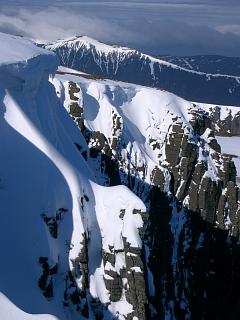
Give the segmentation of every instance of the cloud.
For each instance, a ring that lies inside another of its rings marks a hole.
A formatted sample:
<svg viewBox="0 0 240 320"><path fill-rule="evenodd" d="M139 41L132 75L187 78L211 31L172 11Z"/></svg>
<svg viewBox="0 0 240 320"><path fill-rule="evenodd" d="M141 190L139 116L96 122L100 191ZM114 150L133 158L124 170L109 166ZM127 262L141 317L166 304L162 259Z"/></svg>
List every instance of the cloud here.
<svg viewBox="0 0 240 320"><path fill-rule="evenodd" d="M100 37L106 32L111 32L109 24L102 20L98 19L93 20L87 17L60 9L49 8L47 9L35 12L35 11L24 9L19 10L16 15L0 14L0 31L3 31L11 33L20 33L25 36L35 39L47 40L51 40L68 37L74 34L80 34L86 32L92 34L96 32Z"/></svg>
<svg viewBox="0 0 240 320"><path fill-rule="evenodd" d="M217 54L238 56L240 51L240 42L239 25L236 23L230 24L226 21L220 19L218 24L215 23L218 15L222 16L219 12L215 12L215 16L211 13L212 19L215 22L207 25L205 22L206 16L199 20L195 20L195 12L190 9L188 13L185 12L185 20L179 8L174 11L168 8L160 14L157 10L127 10L123 7L116 12L116 7L111 7L107 10L98 10L95 5L93 9L87 9L72 10L61 7L48 7L40 9L37 7L10 10L0 13L0 31L15 34L20 34L34 39L51 41L56 39L69 37L75 35L86 35L105 42L133 47L149 53L156 54L190 55L195 54ZM193 2L189 0L184 2L190 4ZM70 9L73 2L68 2Z"/></svg>
<svg viewBox="0 0 240 320"><path fill-rule="evenodd" d="M226 25L222 25L217 27L216 29L221 32L224 33L232 33L240 36L240 24L228 24Z"/></svg>

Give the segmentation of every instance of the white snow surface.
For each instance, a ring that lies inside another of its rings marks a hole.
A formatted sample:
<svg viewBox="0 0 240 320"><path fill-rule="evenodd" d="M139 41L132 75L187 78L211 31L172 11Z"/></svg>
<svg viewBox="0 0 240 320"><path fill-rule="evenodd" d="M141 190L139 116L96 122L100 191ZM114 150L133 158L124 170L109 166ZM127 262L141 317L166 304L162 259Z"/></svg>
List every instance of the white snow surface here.
<svg viewBox="0 0 240 320"><path fill-rule="evenodd" d="M19 308L15 305L4 295L0 292L0 297L1 315L1 319L7 319L26 320L56 320L58 319L54 316L45 314L37 315L32 314L28 314Z"/></svg>
<svg viewBox="0 0 240 320"><path fill-rule="evenodd" d="M1 66L5 64L9 65L10 64L27 62L27 61L36 57L43 56L50 56L54 56L54 54L41 48L36 46L31 40L17 36L15 36L3 33L0 33L0 40L2 44L0 54L0 64ZM50 62L49 58L48 59Z"/></svg>
<svg viewBox="0 0 240 320"><path fill-rule="evenodd" d="M0 55L0 143L1 147L0 166L0 250L1 254L0 277L0 319L8 320L25 319L41 319L45 320L62 319L79 319L79 313L72 309L64 309L62 302L65 285L65 276L71 267L71 259L76 259L82 247L83 232L89 237L88 252L89 256L90 294L104 303L109 302L109 293L106 289L103 279L102 247L107 249L110 244L116 249L121 248L121 233L134 246L142 246L137 229L143 225L140 214L133 214L133 209L145 210L144 204L127 187L119 186L106 188L97 184L92 172L74 143L78 144L87 149L86 143L80 132L70 118L57 96L53 85L48 81L49 75L56 72L58 61L54 54L35 46L31 41L17 37L0 34L0 40L4 49ZM54 296L51 301L46 299L38 286L38 281L42 273L39 257L47 257L50 267L58 264L58 272L54 279ZM59 222L57 238L53 238L41 215L54 216L59 208L65 208L67 211ZM109 309L114 314L117 309L120 319L133 310L123 294L121 305L110 304ZM125 259L118 259L114 267L117 271ZM120 209L125 209L126 213L123 221L119 219ZM90 103L89 108L90 117L92 114L92 107ZM83 201L85 195L90 201Z"/></svg>
<svg viewBox="0 0 240 320"><path fill-rule="evenodd" d="M235 165L237 172L237 183L240 187L240 137L237 136L233 137L226 137L218 136L217 139L221 147L222 153L229 155L231 155Z"/></svg>
<svg viewBox="0 0 240 320"><path fill-rule="evenodd" d="M95 47L97 51L102 52L106 54L118 51L119 52L134 52L135 50L125 47L110 45L106 44L87 36L75 36L73 37L67 38L62 40L58 40L52 44L52 43L47 44L53 48L56 48L65 44L69 44L79 46L77 47L85 46L90 49L92 45L93 46Z"/></svg>
<svg viewBox="0 0 240 320"><path fill-rule="evenodd" d="M13 87L18 85L20 79L22 86L27 85L32 85L32 87L36 86L35 82L42 78L43 73L48 74L54 72L56 69L58 64L58 60L55 54L44 49L38 47L30 40L16 36L8 35L4 33L0 33L1 48L0 53L0 81L3 86L3 84L7 87ZM36 78L33 77L33 73L37 73Z"/></svg>
<svg viewBox="0 0 240 320"><path fill-rule="evenodd" d="M62 66L58 66L57 72L61 73L72 74L86 75L87 74L80 71L73 69Z"/></svg>

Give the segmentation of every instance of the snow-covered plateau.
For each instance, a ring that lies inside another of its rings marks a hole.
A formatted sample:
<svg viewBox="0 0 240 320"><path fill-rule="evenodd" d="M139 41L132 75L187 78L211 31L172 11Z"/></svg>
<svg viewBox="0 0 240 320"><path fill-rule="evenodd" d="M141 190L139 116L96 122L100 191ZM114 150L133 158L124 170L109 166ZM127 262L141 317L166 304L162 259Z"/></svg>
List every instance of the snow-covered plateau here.
<svg viewBox="0 0 240 320"><path fill-rule="evenodd" d="M220 146L214 136L221 130L213 122L213 113L209 106L190 102L163 90L98 78L92 75L62 67L58 68L59 62L55 54L39 47L27 39L0 33L1 48L0 53L0 295L0 320L33 319L52 320L101 319L105 320L188 319L223 319L238 315L239 287L239 194L236 182L236 170L231 155L222 155ZM224 122L229 116L229 109L220 120Z"/></svg>

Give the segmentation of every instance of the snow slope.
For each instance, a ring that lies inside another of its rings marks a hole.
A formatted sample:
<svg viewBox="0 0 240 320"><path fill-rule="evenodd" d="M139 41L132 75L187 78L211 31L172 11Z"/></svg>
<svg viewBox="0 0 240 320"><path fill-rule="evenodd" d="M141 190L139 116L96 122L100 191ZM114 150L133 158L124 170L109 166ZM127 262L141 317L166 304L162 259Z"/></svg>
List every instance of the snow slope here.
<svg viewBox="0 0 240 320"><path fill-rule="evenodd" d="M58 63L56 56L52 53L39 48L26 39L0 34L0 40L4 48L0 56L0 134L1 146L0 169L0 201L1 205L0 226L0 249L1 253L0 280L0 318L5 320L26 319L79 319L79 309L70 304L69 308L65 308L63 304L67 276L72 268L72 264L83 249L83 240L88 239L89 271L90 286L87 296L86 305L92 298L99 299L101 303L109 303L109 309L114 313L119 312L119 318L132 311L132 306L123 298L119 307L109 301L109 294L103 281L104 273L102 258L102 240L104 246L110 245L119 248L122 232L130 244L141 247L141 241L137 230L143 223L140 214L136 220L132 219L133 209L145 210L144 204L124 186L106 188L96 184L93 174L75 144L81 145L82 151L87 151L87 145L81 134L67 114L56 95L54 88L47 78L56 71ZM118 218L121 208L127 211L123 221ZM106 317L113 313L106 310ZM92 311L89 304L89 313L91 318ZM80 289L81 277L77 282ZM48 275L44 281L47 269ZM112 233L108 233L109 227Z"/></svg>

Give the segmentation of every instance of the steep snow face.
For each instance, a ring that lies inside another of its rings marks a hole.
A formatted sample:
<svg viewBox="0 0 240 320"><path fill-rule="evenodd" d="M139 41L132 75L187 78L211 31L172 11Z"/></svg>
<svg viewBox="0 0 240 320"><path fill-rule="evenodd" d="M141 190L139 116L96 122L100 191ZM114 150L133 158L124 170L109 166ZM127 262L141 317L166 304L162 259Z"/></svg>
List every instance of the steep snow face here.
<svg viewBox="0 0 240 320"><path fill-rule="evenodd" d="M179 95L188 100L212 103L239 105L239 94L240 78L236 76L232 76L219 74L206 73L187 68L150 56L129 48L106 45L88 37L75 37L64 40L59 40L53 43L47 44L46 48L55 52L58 56L62 65L88 73L117 80L130 82L164 89Z"/></svg>
<svg viewBox="0 0 240 320"><path fill-rule="evenodd" d="M120 287L121 302L117 301L112 302L104 279L108 277L104 267L103 251L120 250L122 255L111 267L117 273L126 267L123 239L130 246L140 249L142 245L138 230L143 227L141 212L145 211L145 205L123 185L112 188L106 188L97 184L91 169L84 159L88 153L88 147L82 135L69 117L56 95L55 89L48 80L49 73L54 73L59 62L54 54L34 46L30 41L16 37L0 34L0 40L4 48L0 56L0 134L1 146L0 169L0 201L1 205L0 226L1 259L0 274L0 318L8 320L23 319L77 319L86 317L95 318L98 311L107 319L118 313L120 319L134 311L133 306L126 300L127 286L127 279L124 287ZM118 217L123 209L124 216Z"/></svg>

